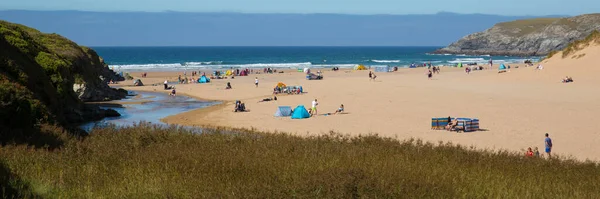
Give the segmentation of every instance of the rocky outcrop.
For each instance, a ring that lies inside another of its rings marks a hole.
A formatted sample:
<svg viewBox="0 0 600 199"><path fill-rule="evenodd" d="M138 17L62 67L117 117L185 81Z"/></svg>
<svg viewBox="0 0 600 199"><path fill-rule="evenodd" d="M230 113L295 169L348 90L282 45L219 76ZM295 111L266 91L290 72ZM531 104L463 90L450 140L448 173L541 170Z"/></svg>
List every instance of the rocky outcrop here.
<svg viewBox="0 0 600 199"><path fill-rule="evenodd" d="M442 54L459 54L482 55L500 55L523 56L542 56L554 51L563 49L570 43L584 38L595 30L600 30L600 14L590 14L567 18L547 18L520 20L509 22L500 23L487 30L469 35L452 44L447 47L437 50L433 53Z"/></svg>
<svg viewBox="0 0 600 199"><path fill-rule="evenodd" d="M91 49L79 45L57 34L46 34L25 26L11 23L0 20L0 113L2 120L0 124L0 132L7 137L0 136L0 142L8 140L12 137L32 137L24 135L28 132L34 132L42 125L54 125L62 127L69 127L73 124L115 115L114 111L101 109L97 106L85 104L82 102L114 100L124 98L128 93L122 89L114 89L106 85L108 81L123 80L117 74L110 70L100 57Z"/></svg>

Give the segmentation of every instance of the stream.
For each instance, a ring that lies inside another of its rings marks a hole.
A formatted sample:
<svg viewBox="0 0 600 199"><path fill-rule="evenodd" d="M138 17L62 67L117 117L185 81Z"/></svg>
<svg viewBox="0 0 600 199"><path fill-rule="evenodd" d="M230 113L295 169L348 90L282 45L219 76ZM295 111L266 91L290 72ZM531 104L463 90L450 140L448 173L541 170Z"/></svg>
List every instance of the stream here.
<svg viewBox="0 0 600 199"><path fill-rule="evenodd" d="M79 127L88 132L95 127L101 127L113 124L119 127L127 126L131 126L140 122L148 122L154 124L167 125L159 120L172 115L173 115L218 104L221 102L209 101L201 101L187 96L181 95L174 97L168 95L168 94L149 92L136 92L134 96L129 96L126 98L114 102L117 103L119 102L126 103L121 106L111 104L101 105L100 108L110 108L115 110L122 115L118 117L105 118L101 120L82 124Z"/></svg>

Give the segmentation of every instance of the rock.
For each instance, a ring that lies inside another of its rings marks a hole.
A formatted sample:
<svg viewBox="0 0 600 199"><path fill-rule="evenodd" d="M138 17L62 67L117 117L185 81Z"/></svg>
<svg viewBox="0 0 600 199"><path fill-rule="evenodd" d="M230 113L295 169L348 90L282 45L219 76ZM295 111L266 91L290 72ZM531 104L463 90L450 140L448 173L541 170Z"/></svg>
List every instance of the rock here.
<svg viewBox="0 0 600 199"><path fill-rule="evenodd" d="M471 34L444 48L436 50L434 53L441 54L459 54L482 55L534 56L541 56L546 55L551 52L563 49L571 42L585 38L595 30L600 30L600 14L589 14L568 18L547 18L520 20L496 24L495 26L482 32Z"/></svg>
<svg viewBox="0 0 600 199"><path fill-rule="evenodd" d="M107 117L118 117L122 115L115 110L113 109L107 109L105 110L104 111L104 116Z"/></svg>

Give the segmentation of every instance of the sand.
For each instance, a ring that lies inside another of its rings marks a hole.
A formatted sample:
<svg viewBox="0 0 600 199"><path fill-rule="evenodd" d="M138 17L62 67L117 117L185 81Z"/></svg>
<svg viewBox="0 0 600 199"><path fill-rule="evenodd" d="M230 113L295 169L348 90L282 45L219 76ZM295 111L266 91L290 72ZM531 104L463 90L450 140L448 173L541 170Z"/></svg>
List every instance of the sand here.
<svg viewBox="0 0 600 199"><path fill-rule="evenodd" d="M225 80L214 79L210 84L196 84L176 85L178 93L202 99L224 101L223 105L188 112L164 118L166 123L196 126L223 126L241 128L251 128L272 132L285 132L300 135L313 135L334 132L353 135L371 134L402 139L417 138L436 143L440 141L456 143L463 145L498 150L524 151L528 147L538 147L542 153L544 149L544 134L549 133L554 142L553 153L576 158L600 161L600 120L596 119L600 110L600 93L597 88L600 78L595 77L600 71L600 67L592 63L599 63L600 47L591 47L580 52L587 55L577 59L562 59L558 56L543 62L544 70L538 71L520 64L512 66L510 72L498 74L496 70L475 71L466 75L463 69L442 68L441 74L435 74L432 80L427 79L424 68L404 69L389 73L378 73L376 81L370 81L366 71L335 71L324 70L324 80L306 80L304 73L291 71L281 74L260 74ZM466 133L457 133L440 130L431 130L431 117L448 117L446 116L479 118L481 131ZM325 116L321 115L307 119L295 120L273 116L278 106L296 106L301 104L309 108L313 99L319 99L318 114L333 113L343 103L347 114ZM175 81L181 72L148 72L148 78L141 78L146 87L125 87L130 90L169 92L162 89L165 78ZM299 95L278 95L278 101L257 103L261 99L272 96L272 90L278 81L290 85L302 85L306 93ZM242 100L250 111L242 113L233 113L233 100ZM559 82L566 75L572 76L576 82L567 84ZM254 84L254 77L259 77L260 83L257 89ZM224 90L226 82L231 82L233 89ZM124 81L122 85L133 84Z"/></svg>

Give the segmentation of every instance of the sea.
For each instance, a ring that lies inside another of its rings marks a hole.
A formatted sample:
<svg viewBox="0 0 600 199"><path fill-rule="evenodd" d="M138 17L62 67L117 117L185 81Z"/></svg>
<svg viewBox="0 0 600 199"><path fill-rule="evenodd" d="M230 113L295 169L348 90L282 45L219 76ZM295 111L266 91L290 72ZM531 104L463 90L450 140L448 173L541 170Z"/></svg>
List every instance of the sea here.
<svg viewBox="0 0 600 199"><path fill-rule="evenodd" d="M536 62L541 57L516 57L506 56L472 55L432 54L430 53L441 47L93 47L111 68L117 71L186 70L198 70L236 68L284 68L289 69L312 68L352 68L358 65L372 66L385 65L393 67L408 67L413 64L417 65L430 64L437 66L450 66L460 63L467 64L472 63L487 64L490 59L495 63L521 63L528 59Z"/></svg>

